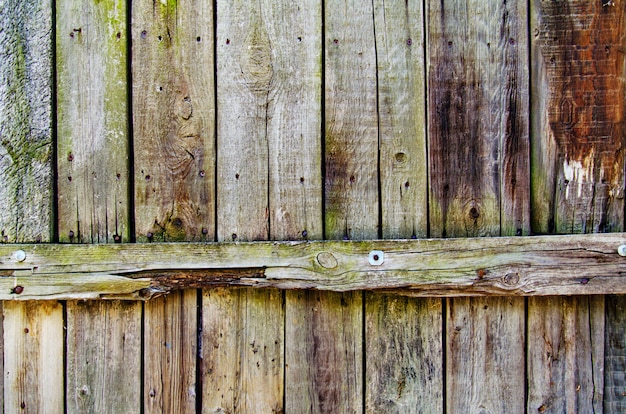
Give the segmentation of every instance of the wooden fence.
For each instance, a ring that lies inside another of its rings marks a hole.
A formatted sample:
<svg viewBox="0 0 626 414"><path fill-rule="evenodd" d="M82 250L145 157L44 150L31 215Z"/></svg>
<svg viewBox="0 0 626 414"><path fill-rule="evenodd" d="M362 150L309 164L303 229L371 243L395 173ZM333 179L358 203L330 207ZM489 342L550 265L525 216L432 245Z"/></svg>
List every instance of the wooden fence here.
<svg viewBox="0 0 626 414"><path fill-rule="evenodd" d="M618 246L624 243L624 190L626 0L327 1L63 0L4 0L0 11L0 235L1 362L0 403L5 412L218 413L412 413L626 413L626 286ZM608 233L616 235L549 237L536 235Z"/></svg>

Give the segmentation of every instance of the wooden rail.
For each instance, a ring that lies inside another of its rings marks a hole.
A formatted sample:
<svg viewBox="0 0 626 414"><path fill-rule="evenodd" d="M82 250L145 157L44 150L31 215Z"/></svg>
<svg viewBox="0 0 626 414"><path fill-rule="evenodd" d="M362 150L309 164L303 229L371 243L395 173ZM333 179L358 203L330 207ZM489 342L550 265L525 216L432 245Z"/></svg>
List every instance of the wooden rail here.
<svg viewBox="0 0 626 414"><path fill-rule="evenodd" d="M411 296L574 295L626 293L626 258L617 253L620 246L626 242L626 233L584 235L421 240L216 243L114 244L89 245L71 244L29 244L0 246L0 300L57 299L149 299L178 289L220 286L270 287L285 289L313 289L337 291L366 290L394 290Z"/></svg>

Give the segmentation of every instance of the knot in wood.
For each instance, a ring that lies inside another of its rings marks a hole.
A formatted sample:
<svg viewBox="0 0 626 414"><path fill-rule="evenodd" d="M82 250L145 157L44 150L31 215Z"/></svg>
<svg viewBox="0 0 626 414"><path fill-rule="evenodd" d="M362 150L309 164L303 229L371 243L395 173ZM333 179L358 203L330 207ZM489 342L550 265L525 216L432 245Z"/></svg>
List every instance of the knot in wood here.
<svg viewBox="0 0 626 414"><path fill-rule="evenodd" d="M507 273L503 278L504 283L507 285L516 285L519 281L519 274L517 273Z"/></svg>
<svg viewBox="0 0 626 414"><path fill-rule="evenodd" d="M338 266L338 262L337 260L332 253L323 251L325 252L322 252L318 253L317 258L318 263L323 267L327 269L332 269Z"/></svg>
<svg viewBox="0 0 626 414"><path fill-rule="evenodd" d="M260 94L266 94L269 90L273 75L272 50L269 37L262 27L260 22L255 22L245 41L240 60L241 70L246 83L252 92Z"/></svg>

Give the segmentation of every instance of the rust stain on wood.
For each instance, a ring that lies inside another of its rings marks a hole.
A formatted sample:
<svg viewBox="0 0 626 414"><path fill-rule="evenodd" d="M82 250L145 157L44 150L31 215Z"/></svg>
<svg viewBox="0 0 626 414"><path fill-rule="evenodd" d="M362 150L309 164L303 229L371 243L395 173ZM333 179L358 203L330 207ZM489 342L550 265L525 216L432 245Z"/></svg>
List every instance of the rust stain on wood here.
<svg viewBox="0 0 626 414"><path fill-rule="evenodd" d="M611 218L613 211L623 204L623 175L624 113L626 109L624 82L624 7L613 4L604 4L600 2L576 1L559 3L541 2L540 22L535 31L548 88L546 105L547 133L556 145L558 153L556 193L557 197L556 232L583 231L609 231L615 224Z"/></svg>

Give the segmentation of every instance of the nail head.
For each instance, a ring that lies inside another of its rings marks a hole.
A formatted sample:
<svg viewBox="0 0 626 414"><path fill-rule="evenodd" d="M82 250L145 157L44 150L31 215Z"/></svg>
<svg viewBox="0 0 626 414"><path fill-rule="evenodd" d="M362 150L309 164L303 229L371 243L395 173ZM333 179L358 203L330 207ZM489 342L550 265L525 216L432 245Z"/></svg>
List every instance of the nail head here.
<svg viewBox="0 0 626 414"><path fill-rule="evenodd" d="M617 250L619 255L625 257L626 257L626 244L622 244L624 245L620 245Z"/></svg>
<svg viewBox="0 0 626 414"><path fill-rule="evenodd" d="M382 265L384 261L384 252L379 250L374 250L369 253L369 255L368 260L370 265L377 266Z"/></svg>
<svg viewBox="0 0 626 414"><path fill-rule="evenodd" d="M15 260L19 262L23 262L26 258L26 254L23 250L19 250L14 253Z"/></svg>

